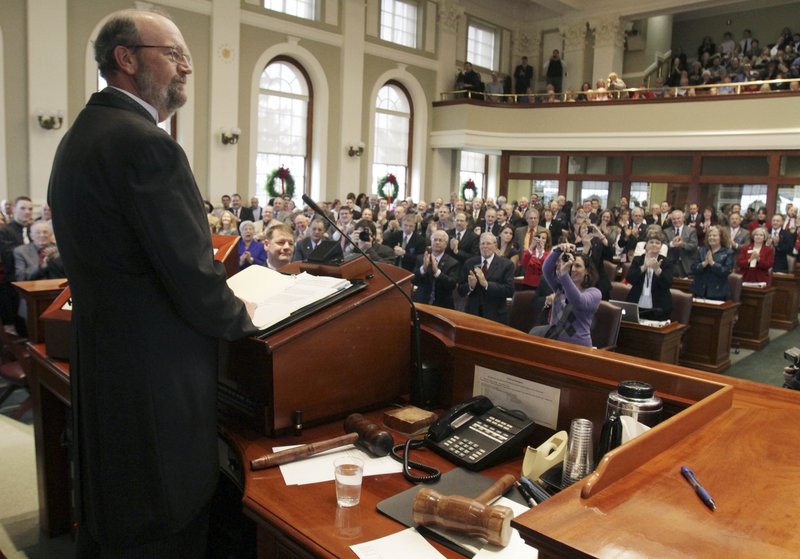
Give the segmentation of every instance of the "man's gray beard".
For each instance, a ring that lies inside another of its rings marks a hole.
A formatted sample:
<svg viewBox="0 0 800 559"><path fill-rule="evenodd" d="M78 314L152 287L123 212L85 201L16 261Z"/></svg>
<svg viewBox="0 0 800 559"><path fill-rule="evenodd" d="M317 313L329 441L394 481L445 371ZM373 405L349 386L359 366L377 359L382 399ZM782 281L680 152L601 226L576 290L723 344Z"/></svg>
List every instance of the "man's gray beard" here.
<svg viewBox="0 0 800 559"><path fill-rule="evenodd" d="M163 113L170 115L184 105L187 100L185 94L182 94L178 87L180 82L180 78L176 76L166 88L161 89L152 78L152 73L144 66L142 72L134 75L134 81L143 99L154 107L160 114Z"/></svg>

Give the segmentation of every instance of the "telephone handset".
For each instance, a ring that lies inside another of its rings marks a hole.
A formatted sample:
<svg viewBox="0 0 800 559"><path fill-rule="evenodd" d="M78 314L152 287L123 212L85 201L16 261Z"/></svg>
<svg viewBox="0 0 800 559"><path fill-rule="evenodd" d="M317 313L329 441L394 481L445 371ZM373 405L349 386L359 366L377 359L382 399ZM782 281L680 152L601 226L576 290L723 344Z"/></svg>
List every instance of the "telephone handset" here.
<svg viewBox="0 0 800 559"><path fill-rule="evenodd" d="M519 452L527 441L536 424L522 412L517 410L508 410L495 405L485 396L477 396L454 407L443 415L437 422L430 426L426 442L432 449L454 463L471 470L481 470Z"/></svg>

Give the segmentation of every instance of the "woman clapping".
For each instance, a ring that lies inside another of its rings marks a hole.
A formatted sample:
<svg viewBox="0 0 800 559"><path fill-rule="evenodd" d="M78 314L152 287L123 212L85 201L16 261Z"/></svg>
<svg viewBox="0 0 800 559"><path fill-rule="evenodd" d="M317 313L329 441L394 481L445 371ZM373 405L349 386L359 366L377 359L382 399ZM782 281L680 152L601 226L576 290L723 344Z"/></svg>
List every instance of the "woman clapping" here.
<svg viewBox="0 0 800 559"><path fill-rule="evenodd" d="M743 277L743 282L763 282L770 286L771 282L771 275L770 271L774 263L774 259L775 253L774 248L766 243L767 233L764 228L760 227L754 229L751 236L752 240L751 244L741 248L738 258L738 266L739 272Z"/></svg>
<svg viewBox="0 0 800 559"><path fill-rule="evenodd" d="M730 247L730 241L725 231L716 226L712 226L706 233L706 246L700 248L696 259L691 268L691 274L694 278L692 289L693 294L697 297L715 300L725 300L730 294L728 282L728 277L734 267L734 252Z"/></svg>

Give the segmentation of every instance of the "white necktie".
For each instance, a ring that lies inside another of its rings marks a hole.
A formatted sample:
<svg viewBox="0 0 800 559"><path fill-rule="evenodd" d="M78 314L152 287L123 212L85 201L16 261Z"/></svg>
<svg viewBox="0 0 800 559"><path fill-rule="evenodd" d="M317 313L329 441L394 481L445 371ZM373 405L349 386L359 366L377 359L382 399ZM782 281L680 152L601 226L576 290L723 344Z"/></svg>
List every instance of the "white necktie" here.
<svg viewBox="0 0 800 559"><path fill-rule="evenodd" d="M30 240L28 232L28 227L24 225L22 232L23 240L23 244L29 244Z"/></svg>

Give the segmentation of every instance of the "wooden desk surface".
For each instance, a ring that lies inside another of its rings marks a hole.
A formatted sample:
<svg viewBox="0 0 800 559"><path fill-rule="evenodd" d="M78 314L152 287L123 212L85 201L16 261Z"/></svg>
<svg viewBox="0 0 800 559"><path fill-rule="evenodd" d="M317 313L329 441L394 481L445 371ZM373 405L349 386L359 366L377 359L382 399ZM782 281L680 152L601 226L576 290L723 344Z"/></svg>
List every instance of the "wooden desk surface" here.
<svg viewBox="0 0 800 559"><path fill-rule="evenodd" d="M377 503L414 486L399 473L364 477L360 504L352 510L337 509L334 481L298 486L287 486L278 467L254 472L249 469L249 461L271 451L271 446L308 443L344 434L343 422L335 422L305 430L302 437L287 436L270 440L255 434L247 434L235 427L224 432L225 437L240 450L245 466L245 495L243 500L246 512L263 528L276 528L317 557L354 557L349 546L387 536L405 529L403 525L377 511ZM413 460L438 467L443 473L456 467L430 450L425 448L413 451ZM504 473L520 474L521 458L481 471L484 475L497 479ZM428 540L443 554L450 559L463 557L438 543ZM382 412L376 411L364 415L381 425ZM390 430L397 444L407 439L405 435ZM261 541L259 547L260 557L268 556L261 553Z"/></svg>
<svg viewBox="0 0 800 559"><path fill-rule="evenodd" d="M583 481L516 519L528 543L540 548L540 556L685 558L690 557L798 557L800 534L794 527L800 499L800 464L797 459L796 423L800 413L800 393L731 379L735 386L733 406L701 429L686 434L683 440L608 488L587 499L579 497ZM680 473L682 464L691 467L719 506L715 513L706 508Z"/></svg>

